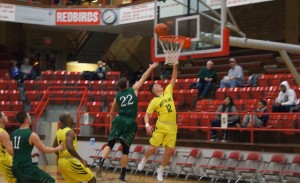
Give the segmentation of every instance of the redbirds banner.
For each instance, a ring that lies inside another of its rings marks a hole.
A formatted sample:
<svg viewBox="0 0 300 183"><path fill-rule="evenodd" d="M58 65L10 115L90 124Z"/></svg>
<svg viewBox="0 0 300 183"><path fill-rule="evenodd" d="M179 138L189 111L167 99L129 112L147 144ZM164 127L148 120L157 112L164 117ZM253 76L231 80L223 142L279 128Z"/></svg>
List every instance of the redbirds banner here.
<svg viewBox="0 0 300 183"><path fill-rule="evenodd" d="M100 9L87 9L75 10L63 9L60 9L56 10L56 25L100 25Z"/></svg>

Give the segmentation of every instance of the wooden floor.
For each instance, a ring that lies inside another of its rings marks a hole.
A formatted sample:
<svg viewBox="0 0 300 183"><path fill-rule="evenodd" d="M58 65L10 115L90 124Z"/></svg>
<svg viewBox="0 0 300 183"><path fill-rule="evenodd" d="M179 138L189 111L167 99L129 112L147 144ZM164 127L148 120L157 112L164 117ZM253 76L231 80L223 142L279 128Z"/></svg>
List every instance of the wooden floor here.
<svg viewBox="0 0 300 183"><path fill-rule="evenodd" d="M152 183L159 182L156 180L156 176L149 175L145 176L144 174L132 174L128 173L126 177L128 183ZM106 171L103 173L103 177L99 178L97 178L97 182L106 183L121 183L123 182L118 180L119 174L119 172L113 173L113 171ZM57 180L56 183L63 183L65 182L62 177L57 168L57 166L41 166L40 168L42 169L50 175ZM168 177L164 179L163 183L183 183L181 182L187 183L198 182L198 181L195 179L190 179L186 181L182 178L180 178ZM1 174L0 177L0 182L3 183L5 182ZM205 183L209 181L199 181L199 182L200 183Z"/></svg>

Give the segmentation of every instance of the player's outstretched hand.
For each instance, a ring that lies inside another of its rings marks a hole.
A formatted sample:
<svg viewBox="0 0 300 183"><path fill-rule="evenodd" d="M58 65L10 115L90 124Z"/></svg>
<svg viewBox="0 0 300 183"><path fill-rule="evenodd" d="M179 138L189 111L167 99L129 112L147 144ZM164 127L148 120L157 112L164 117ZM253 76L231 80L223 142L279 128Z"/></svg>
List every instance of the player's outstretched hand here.
<svg viewBox="0 0 300 183"><path fill-rule="evenodd" d="M146 127L146 129L147 135L151 136L153 132L153 131L151 126L150 126Z"/></svg>
<svg viewBox="0 0 300 183"><path fill-rule="evenodd" d="M60 151L65 149L65 145L66 144L62 143L60 145L56 147L57 151Z"/></svg>
<svg viewBox="0 0 300 183"><path fill-rule="evenodd" d="M149 64L149 66L150 68L154 69L160 64L157 62L153 62L155 63Z"/></svg>

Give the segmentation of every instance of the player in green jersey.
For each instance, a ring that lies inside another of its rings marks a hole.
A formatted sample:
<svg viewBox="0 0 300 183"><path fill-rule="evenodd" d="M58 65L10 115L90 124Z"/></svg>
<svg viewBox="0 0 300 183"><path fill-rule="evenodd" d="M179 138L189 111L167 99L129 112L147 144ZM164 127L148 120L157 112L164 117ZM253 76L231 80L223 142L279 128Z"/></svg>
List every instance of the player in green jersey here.
<svg viewBox="0 0 300 183"><path fill-rule="evenodd" d="M12 133L11 138L12 143L14 152L13 153L13 162L12 171L13 175L17 178L18 183L40 182L47 183L54 183L55 181L54 179L35 165L33 166L31 153L34 146L39 150L44 153L51 153L59 151L64 149L64 143L55 148L48 147L44 145L41 141L39 137L36 133L31 131L29 128L31 124L31 117L26 111L22 111L17 114L16 119L20 123L20 127Z"/></svg>
<svg viewBox="0 0 300 183"><path fill-rule="evenodd" d="M141 79L130 88L128 82L125 78L121 78L118 82L119 89L121 90L117 93L112 105L110 112L110 134L108 140L108 145L104 149L102 153L101 157L99 161L99 166L96 167L98 177L101 173L102 169L105 159L109 154L110 151L114 146L117 140L119 140L123 147L122 153L121 164L121 171L119 179L125 181L126 172L126 168L128 161L128 155L130 147L134 139L137 129L137 122L135 121L137 114L137 108L138 104L137 95L139 89L150 75L151 71L157 67L159 63L154 63L149 66L146 72L142 75ZM115 111L119 110L117 117L115 117Z"/></svg>

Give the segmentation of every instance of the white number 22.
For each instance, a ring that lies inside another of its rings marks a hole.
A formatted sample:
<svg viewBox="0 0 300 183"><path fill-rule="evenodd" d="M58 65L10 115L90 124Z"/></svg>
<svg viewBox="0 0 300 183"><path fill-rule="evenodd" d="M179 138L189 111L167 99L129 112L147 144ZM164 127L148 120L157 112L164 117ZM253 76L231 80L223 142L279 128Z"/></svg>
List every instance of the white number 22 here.
<svg viewBox="0 0 300 183"><path fill-rule="evenodd" d="M132 98L134 97L130 94L129 93L126 97L122 96L120 97L121 103L121 107L123 107L128 106L133 104Z"/></svg>

